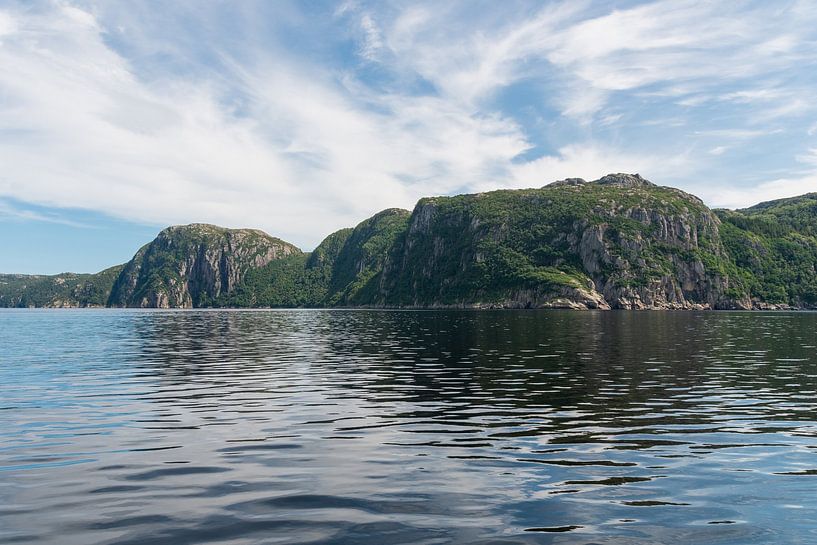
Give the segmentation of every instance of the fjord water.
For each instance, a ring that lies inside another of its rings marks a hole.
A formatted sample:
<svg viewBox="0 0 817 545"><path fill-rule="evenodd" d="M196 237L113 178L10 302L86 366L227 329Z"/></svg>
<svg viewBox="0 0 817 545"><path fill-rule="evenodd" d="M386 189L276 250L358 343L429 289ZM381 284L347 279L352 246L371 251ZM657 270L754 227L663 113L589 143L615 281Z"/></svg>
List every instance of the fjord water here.
<svg viewBox="0 0 817 545"><path fill-rule="evenodd" d="M346 543L792 544L817 542L817 313L474 311L224 311L0 310L0 542L49 544Z"/></svg>

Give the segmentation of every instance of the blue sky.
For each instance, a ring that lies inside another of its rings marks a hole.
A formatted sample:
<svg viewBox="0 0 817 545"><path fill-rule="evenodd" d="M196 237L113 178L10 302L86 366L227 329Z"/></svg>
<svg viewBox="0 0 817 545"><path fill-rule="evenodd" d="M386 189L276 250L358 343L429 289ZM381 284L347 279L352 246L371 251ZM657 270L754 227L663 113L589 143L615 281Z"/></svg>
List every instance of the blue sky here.
<svg viewBox="0 0 817 545"><path fill-rule="evenodd" d="M434 2L136 1L0 1L0 272L91 272L125 260L166 225L200 221L232 227L256 227L310 250L327 234L390 206L411 207L420 196L539 186L571 175L592 179L609 172L637 172L659 184L676 186L701 196L711 206L736 207L817 190L817 10L815 2L589 2L463 1Z"/></svg>

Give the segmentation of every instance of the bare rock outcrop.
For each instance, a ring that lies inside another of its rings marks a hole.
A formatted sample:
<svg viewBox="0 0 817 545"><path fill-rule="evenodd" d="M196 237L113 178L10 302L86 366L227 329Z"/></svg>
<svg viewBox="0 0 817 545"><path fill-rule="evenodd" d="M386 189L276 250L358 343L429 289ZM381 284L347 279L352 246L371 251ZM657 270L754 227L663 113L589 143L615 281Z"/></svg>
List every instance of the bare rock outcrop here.
<svg viewBox="0 0 817 545"><path fill-rule="evenodd" d="M192 224L171 227L164 230L150 243L139 250L131 261L126 264L113 287L109 301L109 306L152 308L188 308L210 306L221 296L231 293L239 284L249 270L262 267L274 260L302 252L297 247L255 229L226 229L206 224Z"/></svg>

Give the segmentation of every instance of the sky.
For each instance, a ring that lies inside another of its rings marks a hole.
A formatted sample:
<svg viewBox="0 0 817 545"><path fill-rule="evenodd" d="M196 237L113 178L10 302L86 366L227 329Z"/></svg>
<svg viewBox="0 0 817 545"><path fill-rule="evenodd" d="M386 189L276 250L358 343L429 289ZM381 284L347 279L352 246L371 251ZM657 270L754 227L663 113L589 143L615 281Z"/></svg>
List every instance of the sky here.
<svg viewBox="0 0 817 545"><path fill-rule="evenodd" d="M38 273L93 272L124 261L166 225L196 222L261 229L310 251L331 231L354 225L385 207L411 208L419 197L543 185L567 177L594 179L611 172L637 172L656 183L678 187L702 197L709 206L734 208L817 190L817 9L815 1L580 1L314 1L190 0L125 2L0 0L0 272Z"/></svg>

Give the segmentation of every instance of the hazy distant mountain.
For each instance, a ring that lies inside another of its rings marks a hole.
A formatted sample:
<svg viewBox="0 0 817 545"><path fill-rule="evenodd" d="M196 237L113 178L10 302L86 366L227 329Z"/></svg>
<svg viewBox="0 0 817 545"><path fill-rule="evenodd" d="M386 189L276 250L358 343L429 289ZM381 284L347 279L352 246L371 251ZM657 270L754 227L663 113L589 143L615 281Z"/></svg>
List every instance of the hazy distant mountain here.
<svg viewBox="0 0 817 545"><path fill-rule="evenodd" d="M311 254L255 229L231 230L204 224L170 227L138 252L129 263L94 275L0 276L0 306L82 306L99 305L137 307L317 307L326 306L542 308L701 309L800 308L817 306L817 193L773 201L740 211L710 210L700 199L677 189L658 186L636 175L612 174L590 183L576 178L555 182L539 189L505 190L470 195L422 198L412 212L390 208L355 226L329 235Z"/></svg>

